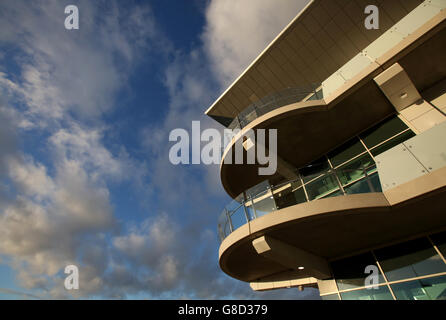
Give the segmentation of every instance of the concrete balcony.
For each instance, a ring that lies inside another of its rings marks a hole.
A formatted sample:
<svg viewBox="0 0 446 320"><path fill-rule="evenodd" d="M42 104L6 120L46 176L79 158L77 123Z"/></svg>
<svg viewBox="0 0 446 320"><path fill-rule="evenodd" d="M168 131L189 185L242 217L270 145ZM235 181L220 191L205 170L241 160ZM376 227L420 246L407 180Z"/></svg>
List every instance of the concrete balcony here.
<svg viewBox="0 0 446 320"><path fill-rule="evenodd" d="M290 91L291 95L279 98L280 103L275 103L271 96L264 101L258 98L286 89L280 86L276 90L260 91L252 95L243 95L245 87L245 80L252 84L242 76L206 113L214 117L226 119L230 127L243 129L225 149L220 169L221 180L225 190L232 198L263 181L263 177L257 174L259 165L235 165L224 162L227 157L234 157L234 145L249 129L278 129L278 153L280 167L277 172L270 180L275 184L284 179L291 179L287 172L287 167L298 168L323 154L357 134L404 107L400 105L400 97L407 95L406 103L412 102L412 91L407 91L405 87L397 88L400 83L398 76L394 78L396 84L389 80L390 89L383 85L384 80L378 77L398 63L412 82L411 88L421 93L445 79L446 61L444 57L446 30L446 13L444 0L413 2L408 14L402 15L400 20L391 28L380 33L371 43L345 61L338 68L334 68L325 76L311 83L321 83L322 91L312 97L309 95L304 97L305 91ZM243 102L237 103L235 96L244 97ZM306 87L300 82L292 86ZM256 101L262 108L258 108L251 101ZM257 79L254 75L248 79ZM271 55L275 52L273 45ZM261 64L261 59L255 63Z"/></svg>
<svg viewBox="0 0 446 320"><path fill-rule="evenodd" d="M219 220L219 234L222 241L219 252L219 260L222 270L234 278L253 283L283 283L287 286L294 281L301 284L303 279L322 279L331 277L327 262L359 251L417 234L434 231L446 225L446 205L444 200L446 195L446 121L424 132L405 141L374 157L374 163L360 161L361 167L350 168L351 172L332 170L321 170L319 174L275 186L264 183L244 192L225 208ZM345 174L353 179L343 181Z"/></svg>

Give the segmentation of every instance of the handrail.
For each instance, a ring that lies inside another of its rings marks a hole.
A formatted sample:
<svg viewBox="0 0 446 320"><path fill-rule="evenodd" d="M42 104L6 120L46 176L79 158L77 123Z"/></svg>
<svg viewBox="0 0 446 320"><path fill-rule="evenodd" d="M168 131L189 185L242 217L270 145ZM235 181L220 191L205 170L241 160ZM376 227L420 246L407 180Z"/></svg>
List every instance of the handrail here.
<svg viewBox="0 0 446 320"><path fill-rule="evenodd" d="M363 171L361 177L343 185L337 177L337 173L339 170L331 168L322 172L313 179L303 184L301 177L281 183L277 185L271 185L267 180L250 189L258 188L261 185L261 189L253 194L247 195L246 191L241 194L227 206L225 208L220 216L218 226L218 232L221 241L234 231L239 227L265 214L258 214L264 212L257 207L255 203L265 202L271 209L266 213L269 213L289 206L312 201L335 195L347 195L344 189L357 183L364 182L367 184L368 191L362 193L382 191L379 186L377 191L370 179L377 174L376 165L373 164L366 167L362 167L357 169L340 169L343 173ZM307 192L301 193L305 195L301 202L296 196L287 206L279 207L278 200L290 194L294 194L301 189L304 189L325 178L332 179L336 185L331 189L309 200ZM242 223L234 227L234 215ZM286 191L290 188L290 192L284 195L281 194ZM253 218L248 215L251 209ZM228 207L233 208L228 211Z"/></svg>

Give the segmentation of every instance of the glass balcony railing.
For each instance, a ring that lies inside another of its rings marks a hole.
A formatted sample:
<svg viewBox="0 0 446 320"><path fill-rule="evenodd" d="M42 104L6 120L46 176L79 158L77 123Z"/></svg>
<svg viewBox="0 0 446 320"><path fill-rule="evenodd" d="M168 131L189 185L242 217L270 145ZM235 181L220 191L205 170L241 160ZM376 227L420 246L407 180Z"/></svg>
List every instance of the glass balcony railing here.
<svg viewBox="0 0 446 320"><path fill-rule="evenodd" d="M381 192L381 184L375 163L376 157L415 136L411 129L394 114L386 119L349 140L319 159L304 167L295 171L297 179L276 185L270 185L267 180L244 192L236 198L223 210L218 222L218 231L221 241L235 230L250 221L264 215L293 205L325 198L353 194L375 192ZM385 170L382 163L380 170Z"/></svg>
<svg viewBox="0 0 446 320"><path fill-rule="evenodd" d="M274 94L265 97L250 105L237 115L237 117L232 121L228 127L230 129L242 129L257 118L271 111L284 106L301 101L318 100L323 98L323 93L319 83L307 87L295 88L289 88Z"/></svg>
<svg viewBox="0 0 446 320"><path fill-rule="evenodd" d="M346 165L338 169L327 168L323 165L316 168L310 166L300 169L298 175L298 179L286 182L279 185L270 185L267 180L244 192L233 200L223 211L220 216L218 222L218 231L221 242L231 233L248 222L269 213L288 207L302 203L320 199L351 194L381 192L381 186L375 163L366 157L359 157Z"/></svg>

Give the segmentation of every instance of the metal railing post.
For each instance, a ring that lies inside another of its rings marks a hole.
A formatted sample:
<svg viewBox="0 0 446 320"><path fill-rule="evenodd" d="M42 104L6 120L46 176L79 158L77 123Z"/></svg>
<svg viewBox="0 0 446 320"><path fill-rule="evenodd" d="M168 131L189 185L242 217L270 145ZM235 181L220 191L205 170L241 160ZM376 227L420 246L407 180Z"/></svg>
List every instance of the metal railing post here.
<svg viewBox="0 0 446 320"><path fill-rule="evenodd" d="M230 233L232 233L234 229L233 228L232 222L230 216L230 215L227 209L225 207L225 209L227 220L229 224L230 229Z"/></svg>
<svg viewBox="0 0 446 320"><path fill-rule="evenodd" d="M254 204L253 197L250 197L251 205L253 211L254 217L254 219L257 219L258 218L255 207L254 208Z"/></svg>
<svg viewBox="0 0 446 320"><path fill-rule="evenodd" d="M326 158L330 168L329 172L333 175L334 175L336 181L339 187L343 194L344 195L346 195L345 191L339 178L337 174L337 171L332 164L327 155Z"/></svg>
<svg viewBox="0 0 446 320"><path fill-rule="evenodd" d="M248 213L245 205L247 197L246 198L246 194L244 190L243 195L244 200L242 201L242 205L244 210L245 216L247 223L250 221Z"/></svg>
<svg viewBox="0 0 446 320"><path fill-rule="evenodd" d="M309 202L310 200L306 189L305 184L301 175L299 171L297 173L303 189L306 200L306 202Z"/></svg>
<svg viewBox="0 0 446 320"><path fill-rule="evenodd" d="M274 196L273 189L273 187L269 182L268 180L268 189L271 195L274 205L275 208L274 211L277 211L277 205L276 200Z"/></svg>
<svg viewBox="0 0 446 320"><path fill-rule="evenodd" d="M373 186L371 182L368 174L367 173L366 168L363 168L363 172L366 180L367 180L367 183L371 191L371 192L375 192L375 188Z"/></svg>

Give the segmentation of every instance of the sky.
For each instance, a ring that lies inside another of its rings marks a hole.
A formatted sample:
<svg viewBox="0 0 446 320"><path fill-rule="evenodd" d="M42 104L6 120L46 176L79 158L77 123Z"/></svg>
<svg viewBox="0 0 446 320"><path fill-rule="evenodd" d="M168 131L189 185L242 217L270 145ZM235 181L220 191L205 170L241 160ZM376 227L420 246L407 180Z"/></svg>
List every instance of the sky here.
<svg viewBox="0 0 446 320"><path fill-rule="evenodd" d="M317 290L288 289L265 292L253 292L247 283L232 279L221 271L218 265L217 219L224 206L231 200L220 185L218 165L173 165L169 160L169 133L176 128L191 129L192 120L200 121L201 128L222 128L218 123L203 114L210 105L297 14L306 4L307 0L254 0L124 1L2 0L0 4L0 299L319 299ZM71 263L79 267L79 290L66 290L64 268ZM79 30L66 30L64 8L71 3L79 8Z"/></svg>

